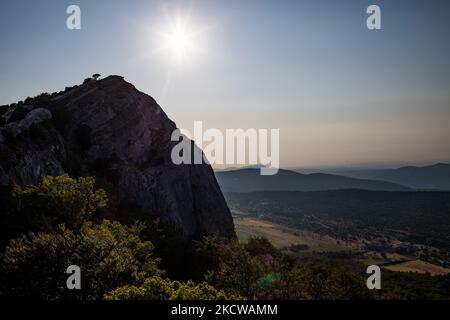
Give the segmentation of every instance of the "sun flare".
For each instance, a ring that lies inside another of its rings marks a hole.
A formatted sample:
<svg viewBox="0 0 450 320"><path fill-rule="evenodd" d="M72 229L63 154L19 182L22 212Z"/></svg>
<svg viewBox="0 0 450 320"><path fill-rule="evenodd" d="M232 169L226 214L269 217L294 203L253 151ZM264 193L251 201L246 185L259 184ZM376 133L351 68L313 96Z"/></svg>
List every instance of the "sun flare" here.
<svg viewBox="0 0 450 320"><path fill-rule="evenodd" d="M182 63L193 59L193 53L199 49L199 32L190 25L187 17L181 15L177 15L168 19L168 24L165 28L158 30L158 33L162 39L162 48L165 53L169 53L174 61L178 63Z"/></svg>
<svg viewBox="0 0 450 320"><path fill-rule="evenodd" d="M185 29L186 28L178 28L170 32L167 36L168 46L174 57L179 61L183 60L188 52L190 40L189 35Z"/></svg>

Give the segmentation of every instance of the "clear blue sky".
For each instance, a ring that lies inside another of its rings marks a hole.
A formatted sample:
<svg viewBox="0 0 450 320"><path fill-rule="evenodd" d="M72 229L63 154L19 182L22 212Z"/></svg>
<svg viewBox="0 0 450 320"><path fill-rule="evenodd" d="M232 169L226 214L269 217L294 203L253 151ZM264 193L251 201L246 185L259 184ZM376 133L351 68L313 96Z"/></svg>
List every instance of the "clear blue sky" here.
<svg viewBox="0 0 450 320"><path fill-rule="evenodd" d="M288 167L311 167L357 165L392 165L450 160L450 1L379 1L375 0L321 1L208 0L200 1L102 0L88 1L42 0L36 1L2 0L0 10L0 104L11 103L40 93L57 91L81 82L95 71L103 75L120 74L139 89L153 96L179 127L191 128L194 120L203 120L206 127L224 128L279 128L281 141L281 165ZM189 16L190 31L202 30L193 43L203 50L187 52L183 64L177 64L167 52L158 50L161 40L154 31L166 32L167 18L180 12ZM366 27L366 7L377 3L382 9L382 31L369 31ZM71 4L80 5L82 13L82 30L66 29L66 7Z"/></svg>

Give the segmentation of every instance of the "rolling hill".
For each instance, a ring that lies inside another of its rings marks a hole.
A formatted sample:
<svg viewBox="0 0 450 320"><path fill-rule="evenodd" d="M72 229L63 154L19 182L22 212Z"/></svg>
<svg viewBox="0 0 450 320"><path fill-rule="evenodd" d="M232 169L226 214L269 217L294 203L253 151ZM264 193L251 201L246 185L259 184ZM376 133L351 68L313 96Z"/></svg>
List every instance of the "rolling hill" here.
<svg viewBox="0 0 450 320"><path fill-rule="evenodd" d="M382 180L407 186L416 189L450 190L450 164L438 163L433 165L420 167L416 166L407 166L396 169L380 170L358 170L338 171L337 174L341 174L349 177L361 179L367 179Z"/></svg>
<svg viewBox="0 0 450 320"><path fill-rule="evenodd" d="M412 189L395 183L382 181L358 179L338 175L318 173L310 174L303 174L292 171L280 169L278 174L270 176L262 176L259 169L249 168L240 170L216 172L216 178L223 192L242 192L265 191L314 191L327 190L350 189L358 189L388 191L407 191Z"/></svg>

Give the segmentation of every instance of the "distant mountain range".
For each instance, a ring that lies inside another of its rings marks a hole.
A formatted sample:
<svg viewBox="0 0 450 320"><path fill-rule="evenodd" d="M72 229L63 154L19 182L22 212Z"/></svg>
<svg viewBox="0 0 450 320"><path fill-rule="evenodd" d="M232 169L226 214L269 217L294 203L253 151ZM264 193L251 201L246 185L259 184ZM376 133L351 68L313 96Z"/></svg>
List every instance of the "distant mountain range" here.
<svg viewBox="0 0 450 320"><path fill-rule="evenodd" d="M223 192L243 192L266 191L314 191L327 190L350 189L357 189L387 191L407 191L412 189L396 183L382 181L353 178L331 174L318 173L308 174L303 174L292 171L280 169L277 175L260 175L260 170L255 168L248 168L237 170L216 172L216 178Z"/></svg>
<svg viewBox="0 0 450 320"><path fill-rule="evenodd" d="M407 186L411 188L418 189L450 190L450 164L442 163L432 165L419 167L417 166L408 166L395 169L371 170L350 170L334 171L333 173L354 178L381 180L399 184Z"/></svg>

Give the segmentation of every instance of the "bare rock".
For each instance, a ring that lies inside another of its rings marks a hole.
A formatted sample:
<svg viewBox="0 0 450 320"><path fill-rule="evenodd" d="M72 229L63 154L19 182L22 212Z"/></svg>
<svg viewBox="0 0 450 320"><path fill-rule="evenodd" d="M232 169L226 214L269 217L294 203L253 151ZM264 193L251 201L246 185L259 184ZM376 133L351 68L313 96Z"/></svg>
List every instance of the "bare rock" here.
<svg viewBox="0 0 450 320"><path fill-rule="evenodd" d="M6 125L6 128L13 137L15 137L27 130L33 125L39 124L43 122L52 118L52 115L50 111L44 108L37 108L28 112L24 119L16 122L12 122Z"/></svg>

